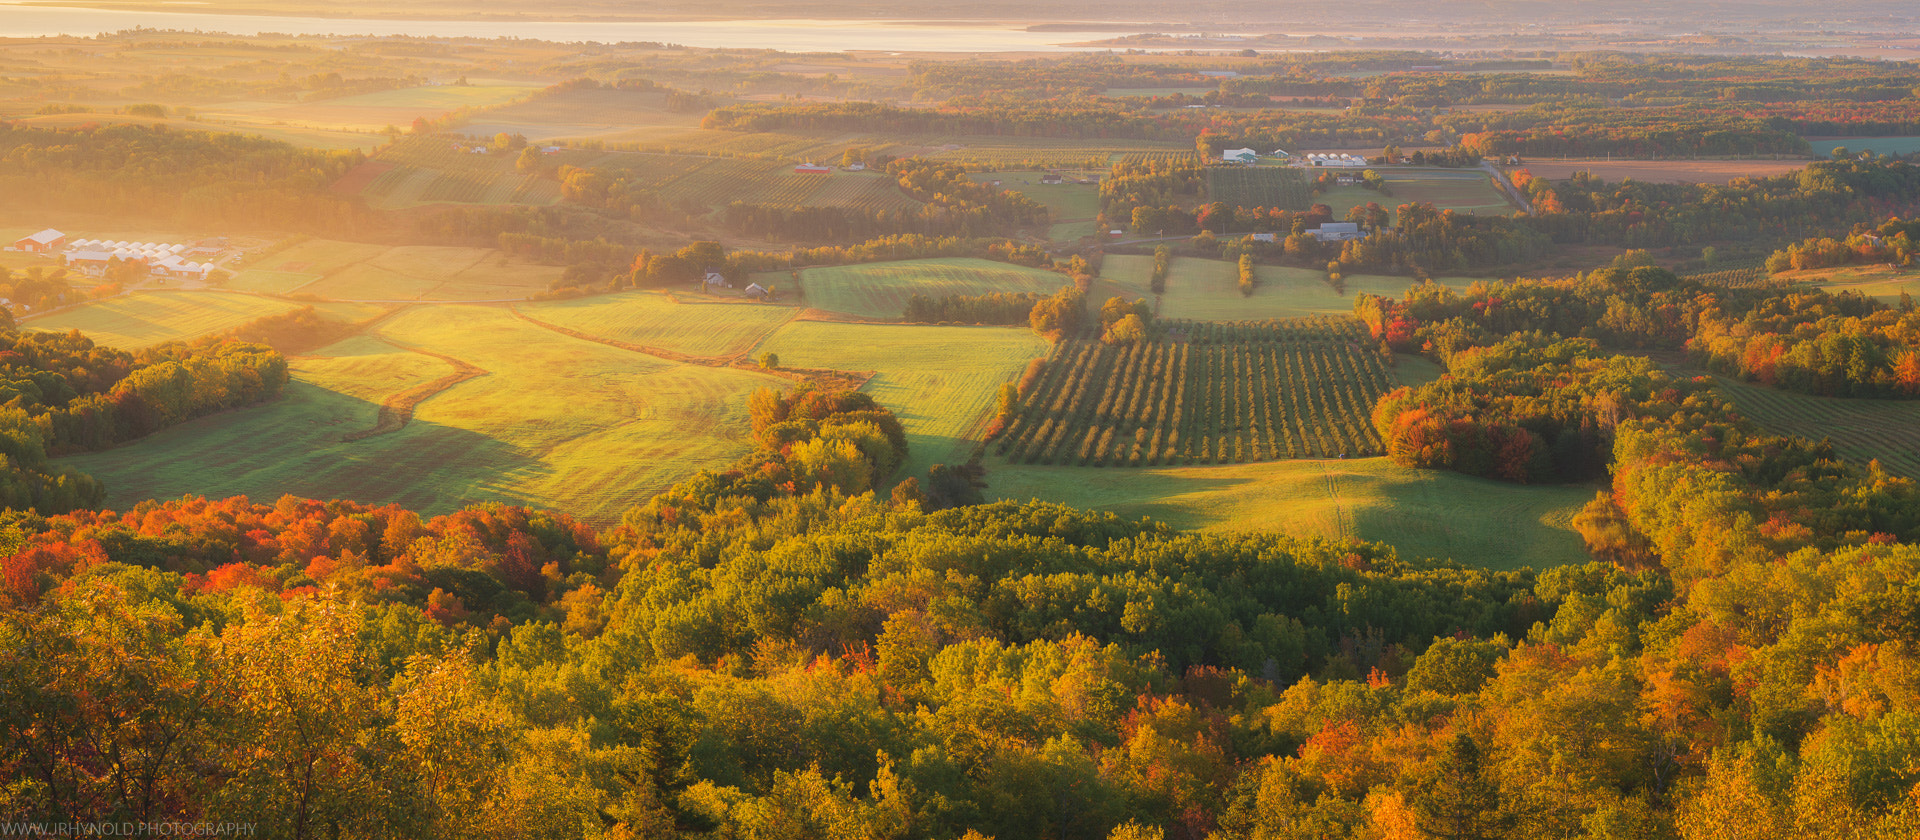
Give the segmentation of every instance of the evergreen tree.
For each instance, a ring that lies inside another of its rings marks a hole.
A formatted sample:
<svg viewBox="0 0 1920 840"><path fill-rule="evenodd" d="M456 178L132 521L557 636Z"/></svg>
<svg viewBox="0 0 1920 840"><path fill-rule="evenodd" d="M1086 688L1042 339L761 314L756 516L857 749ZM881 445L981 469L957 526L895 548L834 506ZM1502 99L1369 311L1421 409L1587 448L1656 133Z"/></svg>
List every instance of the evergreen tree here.
<svg viewBox="0 0 1920 840"><path fill-rule="evenodd" d="M1502 810L1500 792L1483 770L1483 752L1471 736L1461 733L1454 736L1426 774L1419 779L1410 800L1419 831L1438 840L1489 840L1508 836L1513 823L1512 816Z"/></svg>

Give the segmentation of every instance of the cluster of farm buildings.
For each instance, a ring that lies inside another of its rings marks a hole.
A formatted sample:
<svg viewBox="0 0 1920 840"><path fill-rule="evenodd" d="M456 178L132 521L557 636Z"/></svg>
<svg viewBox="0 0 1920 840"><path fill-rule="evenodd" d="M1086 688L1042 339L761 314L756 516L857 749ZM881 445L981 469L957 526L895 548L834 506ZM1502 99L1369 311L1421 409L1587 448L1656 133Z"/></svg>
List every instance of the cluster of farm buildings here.
<svg viewBox="0 0 1920 840"><path fill-rule="evenodd" d="M1283 149L1276 149L1269 155L1263 155L1250 148L1224 150L1220 156L1223 163L1256 164L1263 157L1285 159L1290 165L1309 167L1347 167L1356 168L1369 166L1365 156L1342 153L1311 153L1303 155L1295 155Z"/></svg>
<svg viewBox="0 0 1920 840"><path fill-rule="evenodd" d="M203 241L190 244L88 239L71 240L61 231L50 228L15 241L9 250L37 253L59 258L65 266L90 276L104 276L115 263L140 265L150 274L189 279L205 279L216 267L210 262L200 262L189 258L210 256L224 250L224 245L216 241Z"/></svg>

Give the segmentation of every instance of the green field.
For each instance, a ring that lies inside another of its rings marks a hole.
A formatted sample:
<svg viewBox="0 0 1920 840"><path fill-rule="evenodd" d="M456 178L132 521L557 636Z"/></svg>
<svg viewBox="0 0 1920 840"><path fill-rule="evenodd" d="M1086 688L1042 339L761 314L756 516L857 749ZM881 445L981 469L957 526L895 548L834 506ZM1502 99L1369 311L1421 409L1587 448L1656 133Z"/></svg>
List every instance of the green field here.
<svg viewBox="0 0 1920 840"><path fill-rule="evenodd" d="M298 293L332 299L369 300L497 301L522 300L547 289L563 270L559 267L533 264L492 249L449 246L391 246L328 240L309 240L267 255L229 281L228 288L274 294Z"/></svg>
<svg viewBox="0 0 1920 840"><path fill-rule="evenodd" d="M678 304L670 296L655 292L630 292L571 300L531 304L520 307L520 311L541 321L606 339L697 356L723 356L744 353L798 312L792 306L708 303Z"/></svg>
<svg viewBox="0 0 1920 840"><path fill-rule="evenodd" d="M416 306L382 322L368 335L349 339L294 361L295 380L286 398L263 406L201 418L123 447L66 460L107 483L111 506L190 493L274 498L282 494L400 503L436 515L482 500L561 508L603 523L698 469L720 466L748 450L745 399L758 386L785 386L786 380L751 372L677 363L562 335L515 318L503 307L464 305ZM443 375L451 366L412 349L442 353L487 371L419 404L411 423L399 431L347 443L342 436L374 427L380 399Z"/></svg>
<svg viewBox="0 0 1920 840"><path fill-rule="evenodd" d="M1039 183L1039 173L1031 171L988 172L970 175L973 180L988 183L998 181L1002 189L1018 192L1047 207L1052 225L1047 235L1054 241L1068 242L1097 233L1096 220L1100 212L1098 184L1067 183L1043 185ZM1100 172L1065 172L1063 177L1073 180L1104 174Z"/></svg>
<svg viewBox="0 0 1920 840"><path fill-rule="evenodd" d="M295 309L300 304L251 295L216 292L158 291L137 293L85 304L76 308L24 321L23 329L60 332L78 329L101 345L125 349L136 349L167 341L188 339L234 328L258 318Z"/></svg>
<svg viewBox="0 0 1920 840"><path fill-rule="evenodd" d="M1325 272L1289 266L1257 265L1258 284L1251 298L1240 295L1236 263L1181 257L1174 260L1160 304L1159 318L1202 320L1244 320L1352 313L1354 296L1364 293L1402 297L1412 281L1408 278L1379 275L1352 275L1345 277L1345 293L1337 292L1326 282ZM1153 257L1142 255L1110 255L1104 260L1100 279L1093 287L1092 301L1096 305L1112 296L1153 299L1149 284Z"/></svg>
<svg viewBox="0 0 1920 840"><path fill-rule="evenodd" d="M1794 271L1769 276L1769 279L1792 283L1810 283L1832 293L1851 291L1871 297L1886 303L1897 303L1903 291L1911 297L1920 297L1920 271L1889 267L1885 265L1857 265L1825 269Z"/></svg>
<svg viewBox="0 0 1920 840"><path fill-rule="evenodd" d="M753 351L777 353L783 366L875 372L862 389L899 416L908 433L910 454L900 476L923 476L931 464L965 461L1002 383L1017 380L1030 360L1047 355L1047 344L1026 328L893 325L795 321L779 330Z"/></svg>
<svg viewBox="0 0 1920 840"><path fill-rule="evenodd" d="M1720 390L1738 409L1774 433L1795 435L1815 440L1830 439L1841 456L1860 465L1876 459L1891 473L1920 480L1920 401L1828 398L1794 393L1720 377Z"/></svg>
<svg viewBox="0 0 1920 840"><path fill-rule="evenodd" d="M908 299L916 293L934 297L952 295L979 295L996 292L1037 292L1050 295L1066 284L1067 278L1054 272L974 258L949 258L877 263L846 266L810 268L801 271L801 284L805 302L813 308L867 318L894 319L901 317Z"/></svg>
<svg viewBox="0 0 1920 840"><path fill-rule="evenodd" d="M1436 208L1483 215L1505 215L1515 209L1485 173L1478 170L1382 170L1386 186L1391 195L1380 201L1383 207L1395 207L1402 204L1424 202L1433 204ZM1336 208L1336 214L1345 212Z"/></svg>
<svg viewBox="0 0 1920 840"><path fill-rule="evenodd" d="M1037 498L1163 520L1179 527L1219 531L1276 530L1301 536L1374 540L1393 544L1405 556L1450 558L1467 565L1493 568L1542 567L1588 561L1581 538L1571 529L1570 520L1593 495L1593 487L1521 486L1445 472L1415 470L1395 465L1383 457L1342 460L1284 461L1241 465L1111 469L1088 467L994 466L988 474L988 498L1022 500Z"/></svg>
<svg viewBox="0 0 1920 840"><path fill-rule="evenodd" d="M222 285L230 290L279 295L291 293L317 280L321 279L321 275L296 272L278 271L263 269L243 270Z"/></svg>

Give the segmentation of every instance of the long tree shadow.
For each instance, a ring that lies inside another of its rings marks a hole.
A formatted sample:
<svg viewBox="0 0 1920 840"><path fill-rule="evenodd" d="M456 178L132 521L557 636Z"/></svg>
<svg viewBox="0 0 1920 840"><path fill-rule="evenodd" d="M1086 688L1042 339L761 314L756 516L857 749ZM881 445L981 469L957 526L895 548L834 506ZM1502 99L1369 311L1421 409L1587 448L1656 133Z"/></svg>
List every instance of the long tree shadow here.
<svg viewBox="0 0 1920 840"><path fill-rule="evenodd" d="M295 380L281 399L262 405L200 418L109 451L61 458L58 462L86 472L106 483L109 508L124 509L147 498L174 498L189 494L217 497L245 495L266 501L286 494L315 498L346 498L373 503L395 503L429 514L446 513L475 502L539 503L512 492L516 486L531 486L550 476L553 468L526 451L483 434L416 419L393 433L352 441L345 440L351 433L372 428L380 417L381 405Z"/></svg>

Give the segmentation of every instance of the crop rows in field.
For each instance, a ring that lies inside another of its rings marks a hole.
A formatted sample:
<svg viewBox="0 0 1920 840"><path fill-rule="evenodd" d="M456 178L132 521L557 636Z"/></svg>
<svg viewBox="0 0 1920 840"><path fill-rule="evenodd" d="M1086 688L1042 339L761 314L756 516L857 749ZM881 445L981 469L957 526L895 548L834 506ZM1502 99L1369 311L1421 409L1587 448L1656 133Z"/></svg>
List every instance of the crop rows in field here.
<svg viewBox="0 0 1920 840"><path fill-rule="evenodd" d="M405 138L382 150L378 157L384 161L447 172L495 172L512 167L514 156L502 156L491 154L476 154L465 150L476 144L454 141L444 138Z"/></svg>
<svg viewBox="0 0 1920 840"><path fill-rule="evenodd" d="M1275 167L1215 166L1207 169L1209 197L1212 201L1221 202L1230 207L1270 207L1301 211L1308 209L1312 201L1311 188L1304 176L1295 170Z"/></svg>
<svg viewBox="0 0 1920 840"><path fill-rule="evenodd" d="M1790 285L1787 281L1772 276L1761 266L1750 267L1685 275L1684 279L1695 281L1704 285L1725 288L1763 288Z"/></svg>
<svg viewBox="0 0 1920 840"><path fill-rule="evenodd" d="M919 203L902 192L892 178L884 176L869 176L835 175L811 197L810 205L826 207L843 207L867 210L903 210L915 208Z"/></svg>
<svg viewBox="0 0 1920 840"><path fill-rule="evenodd" d="M609 153L593 159L590 165L619 170L641 186L652 189L657 189L702 168L714 162L717 158L694 155L661 154Z"/></svg>
<svg viewBox="0 0 1920 840"><path fill-rule="evenodd" d="M736 200L745 200L767 181L781 176L787 168L785 164L774 162L734 159L718 159L668 184L661 190L662 197L677 203L684 202L701 204L711 207L725 205Z"/></svg>
<svg viewBox="0 0 1920 840"><path fill-rule="evenodd" d="M1094 466L1139 466L1226 463L1381 453L1383 447L1369 419L1374 402L1392 386L1384 361L1368 344L1359 321L1343 317L1317 317L1257 322L1170 324L1164 339L1114 347L1091 337L1059 341L1040 379L1025 395L997 449L1013 463Z"/></svg>
<svg viewBox="0 0 1920 840"><path fill-rule="evenodd" d="M1721 391L1738 409L1770 431L1816 439L1830 439L1840 455L1861 465L1877 459L1890 473L1920 480L1920 401L1831 398L1799 394L1721 379Z"/></svg>
<svg viewBox="0 0 1920 840"><path fill-rule="evenodd" d="M1191 151L1151 151L1141 152L1116 153L1114 162L1126 164L1143 164L1160 161L1181 161L1196 158L1198 153Z"/></svg>

